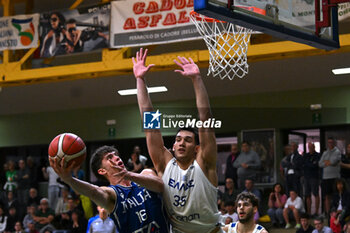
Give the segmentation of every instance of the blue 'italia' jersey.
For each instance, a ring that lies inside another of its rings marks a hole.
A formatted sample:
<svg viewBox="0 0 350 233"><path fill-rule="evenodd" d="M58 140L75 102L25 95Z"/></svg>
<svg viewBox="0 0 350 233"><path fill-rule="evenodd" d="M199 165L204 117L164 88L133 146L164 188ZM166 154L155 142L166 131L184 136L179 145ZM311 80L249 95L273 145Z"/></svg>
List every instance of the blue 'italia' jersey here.
<svg viewBox="0 0 350 233"><path fill-rule="evenodd" d="M157 193L150 191L131 182L131 186L127 187L119 185L111 186L115 191L117 196L116 206L110 216L116 224L119 233L169 233L168 224L167 224L163 213L163 209L161 197Z"/></svg>

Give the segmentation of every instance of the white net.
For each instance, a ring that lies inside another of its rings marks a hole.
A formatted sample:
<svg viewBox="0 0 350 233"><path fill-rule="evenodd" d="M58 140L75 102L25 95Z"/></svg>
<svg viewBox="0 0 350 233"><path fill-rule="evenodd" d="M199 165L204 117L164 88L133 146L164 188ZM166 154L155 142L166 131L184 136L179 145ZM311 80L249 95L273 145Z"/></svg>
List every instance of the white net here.
<svg viewBox="0 0 350 233"><path fill-rule="evenodd" d="M252 30L229 23L212 19L194 12L190 12L191 20L196 26L198 31L205 41L209 51L209 67L207 75L212 74L214 77L218 75L221 79L228 78L231 80L236 76L240 78L244 77L248 72L247 55L248 45Z"/></svg>

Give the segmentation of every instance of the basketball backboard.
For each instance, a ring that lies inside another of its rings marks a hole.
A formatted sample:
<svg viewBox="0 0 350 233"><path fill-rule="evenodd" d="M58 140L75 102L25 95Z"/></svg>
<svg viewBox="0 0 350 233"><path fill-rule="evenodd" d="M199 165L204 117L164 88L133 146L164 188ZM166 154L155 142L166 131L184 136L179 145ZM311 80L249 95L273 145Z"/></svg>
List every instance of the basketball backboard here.
<svg viewBox="0 0 350 233"><path fill-rule="evenodd" d="M194 10L199 13L205 16L232 23L281 38L287 40L298 42L322 49L330 50L339 48L338 21L337 7L332 7L328 4L324 7L325 0L194 0Z"/></svg>

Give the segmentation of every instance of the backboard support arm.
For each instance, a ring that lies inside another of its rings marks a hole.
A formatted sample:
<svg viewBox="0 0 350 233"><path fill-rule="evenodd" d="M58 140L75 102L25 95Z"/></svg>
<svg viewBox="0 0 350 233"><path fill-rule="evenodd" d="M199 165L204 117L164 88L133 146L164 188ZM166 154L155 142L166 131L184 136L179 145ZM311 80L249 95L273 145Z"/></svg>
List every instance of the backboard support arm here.
<svg viewBox="0 0 350 233"><path fill-rule="evenodd" d="M350 0L321 0L322 4L322 20L320 20L320 11L321 13L320 6L320 0L315 0L315 15L316 29L315 33L318 37L320 34L321 27L322 28L331 26L331 22L330 17L331 13L330 13L332 8L338 6L338 4L343 3L350 2Z"/></svg>

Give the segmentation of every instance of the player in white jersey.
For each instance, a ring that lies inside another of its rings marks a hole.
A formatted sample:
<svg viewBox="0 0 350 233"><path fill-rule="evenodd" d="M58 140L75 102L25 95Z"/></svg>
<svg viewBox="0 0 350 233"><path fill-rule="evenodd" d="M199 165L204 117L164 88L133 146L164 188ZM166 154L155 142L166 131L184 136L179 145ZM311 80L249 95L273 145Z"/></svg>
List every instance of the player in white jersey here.
<svg viewBox="0 0 350 233"><path fill-rule="evenodd" d="M255 224L254 220L254 216L258 210L258 201L257 197L253 194L248 192L243 192L237 196L236 203L238 216L240 221L229 224L224 227L223 228L224 231L228 233L268 233L264 227L258 224Z"/></svg>
<svg viewBox="0 0 350 233"><path fill-rule="evenodd" d="M206 233L223 232L219 226L219 214L217 206L217 188L218 179L216 170L217 148L214 130L211 128L199 128L199 138L196 134L193 129L187 128L178 130L173 147L174 155L167 149L164 146L163 138L159 129L145 130L148 149L158 175L162 178L165 186L164 195L164 200L168 216L172 225L173 232L197 232ZM207 93L198 67L191 58L178 57L178 61L174 61L181 69L175 71L190 79L194 87L198 112L200 121L204 122L212 117ZM136 81L138 102L142 119L145 112L154 110L146 88L145 76L148 71L153 65L145 65L147 55L147 51L141 48L133 60L134 68L133 68ZM156 112L152 117L157 117ZM196 141L200 142L199 146Z"/></svg>

